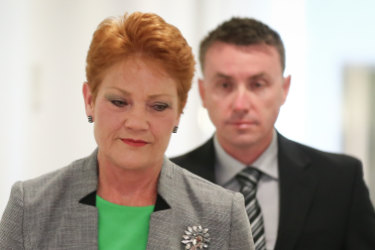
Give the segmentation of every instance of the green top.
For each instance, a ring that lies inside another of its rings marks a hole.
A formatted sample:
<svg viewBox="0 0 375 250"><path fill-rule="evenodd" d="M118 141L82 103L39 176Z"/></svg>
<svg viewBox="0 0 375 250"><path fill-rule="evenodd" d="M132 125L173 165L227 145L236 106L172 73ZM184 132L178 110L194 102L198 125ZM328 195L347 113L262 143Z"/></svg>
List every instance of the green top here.
<svg viewBox="0 0 375 250"><path fill-rule="evenodd" d="M104 250L108 249L113 250L120 249L145 250L147 246L150 216L154 209L154 206L135 207L123 206L106 201L97 195L96 198L96 206L98 210L98 250Z"/></svg>

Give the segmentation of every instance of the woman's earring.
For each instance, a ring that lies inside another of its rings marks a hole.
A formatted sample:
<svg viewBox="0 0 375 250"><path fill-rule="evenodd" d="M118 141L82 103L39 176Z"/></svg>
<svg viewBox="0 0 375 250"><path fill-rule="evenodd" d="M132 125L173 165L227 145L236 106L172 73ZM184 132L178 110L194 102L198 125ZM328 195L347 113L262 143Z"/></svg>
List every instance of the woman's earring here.
<svg viewBox="0 0 375 250"><path fill-rule="evenodd" d="M174 126L172 133L173 131L173 133L177 133L178 129L178 126Z"/></svg>
<svg viewBox="0 0 375 250"><path fill-rule="evenodd" d="M88 118L88 122L91 123L93 123L93 118L90 114L87 118Z"/></svg>

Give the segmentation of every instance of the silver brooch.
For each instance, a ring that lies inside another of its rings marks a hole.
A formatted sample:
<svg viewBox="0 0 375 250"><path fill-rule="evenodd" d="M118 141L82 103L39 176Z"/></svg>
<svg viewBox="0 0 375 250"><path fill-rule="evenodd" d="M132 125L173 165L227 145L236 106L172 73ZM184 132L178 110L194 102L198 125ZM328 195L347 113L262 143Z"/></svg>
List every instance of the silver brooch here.
<svg viewBox="0 0 375 250"><path fill-rule="evenodd" d="M203 226L200 225L196 226L191 226L193 227L188 226L187 229L182 237L183 239L181 242L186 245L185 248L186 249L194 250L208 248L208 244L210 240L207 228L203 228L201 227Z"/></svg>

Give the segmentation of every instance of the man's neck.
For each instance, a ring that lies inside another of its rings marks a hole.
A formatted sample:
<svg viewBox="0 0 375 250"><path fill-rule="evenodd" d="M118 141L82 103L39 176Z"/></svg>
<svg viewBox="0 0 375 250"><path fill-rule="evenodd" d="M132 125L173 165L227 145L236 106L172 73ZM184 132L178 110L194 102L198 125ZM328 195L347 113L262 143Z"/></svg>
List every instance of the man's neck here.
<svg viewBox="0 0 375 250"><path fill-rule="evenodd" d="M268 148L272 141L272 135L273 137L272 133L267 140L260 141L260 142L247 145L243 146L244 145L236 145L228 143L222 142L218 136L218 140L221 146L225 151L228 154L232 157L246 165L250 165L260 157L265 151Z"/></svg>

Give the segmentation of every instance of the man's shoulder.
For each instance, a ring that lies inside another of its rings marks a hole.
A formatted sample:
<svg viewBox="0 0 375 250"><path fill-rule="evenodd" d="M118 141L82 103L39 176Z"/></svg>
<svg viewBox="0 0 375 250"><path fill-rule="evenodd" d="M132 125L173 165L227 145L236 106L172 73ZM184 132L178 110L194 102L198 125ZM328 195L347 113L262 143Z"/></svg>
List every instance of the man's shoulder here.
<svg viewBox="0 0 375 250"><path fill-rule="evenodd" d="M213 142L213 138L210 138L210 139L206 141L202 144L191 150L181 155L180 155L170 158L173 162L183 167L187 165L196 164L201 164L203 160L204 161L210 160L215 157L215 152Z"/></svg>
<svg viewBox="0 0 375 250"><path fill-rule="evenodd" d="M184 168L195 174L204 178L210 181L215 182L215 151L214 147L213 138L211 138L201 145L194 149L182 155L175 157L171 158L171 161Z"/></svg>
<svg viewBox="0 0 375 250"><path fill-rule="evenodd" d="M292 158L303 157L309 160L313 165L328 166L360 166L361 164L360 160L356 157L341 153L330 152L326 151L301 143L288 139L280 134L279 136L278 144L279 150L279 159L286 155Z"/></svg>

